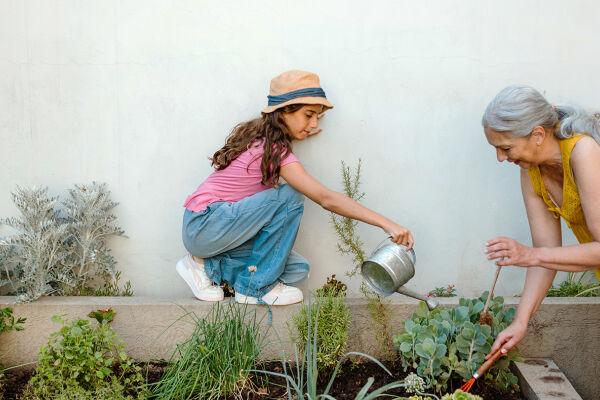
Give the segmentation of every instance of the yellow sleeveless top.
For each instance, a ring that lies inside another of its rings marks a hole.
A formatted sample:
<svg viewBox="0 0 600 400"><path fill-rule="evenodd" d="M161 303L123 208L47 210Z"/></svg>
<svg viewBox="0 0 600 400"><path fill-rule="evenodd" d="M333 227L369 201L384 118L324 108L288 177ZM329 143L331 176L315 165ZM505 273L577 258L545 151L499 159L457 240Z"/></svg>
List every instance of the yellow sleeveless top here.
<svg viewBox="0 0 600 400"><path fill-rule="evenodd" d="M528 169L529 176L533 187L537 195L542 197L547 206L549 211L553 213L554 217L558 219L562 216L568 226L573 232L580 243L586 243L594 241L593 237L588 228L583 211L577 187L573 178L570 166L570 157L574 146L584 135L579 135L566 139L560 140L560 144L563 167L563 201L560 209L550 197L543 182L540 171L538 166L532 167ZM600 280L600 267L594 270L599 282Z"/></svg>

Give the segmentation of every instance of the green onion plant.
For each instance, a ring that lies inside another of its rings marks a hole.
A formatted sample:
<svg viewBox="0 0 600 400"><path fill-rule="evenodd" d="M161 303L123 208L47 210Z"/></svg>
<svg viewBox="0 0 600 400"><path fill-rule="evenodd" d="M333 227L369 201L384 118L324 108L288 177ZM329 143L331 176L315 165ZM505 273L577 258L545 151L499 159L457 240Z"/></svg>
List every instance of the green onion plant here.
<svg viewBox="0 0 600 400"><path fill-rule="evenodd" d="M250 311L246 305L239 305L233 302L216 302L206 317L200 318L194 313L188 313L183 317L190 316L195 326L193 333L184 343L178 344L170 359L170 364L162 378L157 383L151 384L152 398L164 400L235 398L239 398L243 389L252 388L250 378L251 370L257 366L259 355L265 344L265 336L260 333L262 318L257 317L256 310Z"/></svg>

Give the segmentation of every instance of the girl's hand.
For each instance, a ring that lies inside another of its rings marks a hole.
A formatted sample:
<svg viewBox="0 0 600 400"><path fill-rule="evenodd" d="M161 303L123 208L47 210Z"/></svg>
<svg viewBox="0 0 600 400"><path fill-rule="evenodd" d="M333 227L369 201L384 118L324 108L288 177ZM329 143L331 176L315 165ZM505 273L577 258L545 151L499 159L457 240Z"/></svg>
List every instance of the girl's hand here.
<svg viewBox="0 0 600 400"><path fill-rule="evenodd" d="M514 322L501 332L498 335L491 349L489 354L485 358L486 360L500 348L504 354L513 349L525 336L527 328L527 323L521 323L513 321Z"/></svg>
<svg viewBox="0 0 600 400"><path fill-rule="evenodd" d="M322 130L322 128L317 128L313 130L307 135L310 136L320 133Z"/></svg>
<svg viewBox="0 0 600 400"><path fill-rule="evenodd" d="M309 133L308 136L311 136L320 133L322 130L322 128L317 128ZM324 116L325 112L322 112L318 114L317 118L320 119Z"/></svg>
<svg viewBox="0 0 600 400"><path fill-rule="evenodd" d="M527 267L537 265L534 254L534 249L523 245L513 239L504 237L498 237L487 241L486 246L485 253L488 254L488 259L491 260L500 258L502 260L496 262L496 265L501 266L506 266L510 265L523 267Z"/></svg>
<svg viewBox="0 0 600 400"><path fill-rule="evenodd" d="M392 242L403 245L407 246L408 250L412 249L414 244L414 240L410 231L406 228L402 226L392 222L389 226L385 227L384 230L391 238Z"/></svg>

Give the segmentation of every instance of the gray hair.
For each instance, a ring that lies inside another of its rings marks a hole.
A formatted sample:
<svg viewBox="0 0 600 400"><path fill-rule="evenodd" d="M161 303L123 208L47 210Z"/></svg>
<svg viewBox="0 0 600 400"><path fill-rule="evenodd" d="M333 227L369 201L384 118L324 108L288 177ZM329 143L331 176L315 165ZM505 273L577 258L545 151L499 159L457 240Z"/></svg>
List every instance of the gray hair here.
<svg viewBox="0 0 600 400"><path fill-rule="evenodd" d="M600 144L600 112L591 114L579 107L571 105L563 105L553 106L534 88L524 85L511 85L500 91L488 105L482 118L482 124L484 128L488 128L498 132L506 132L515 137L525 137L529 135L535 126L541 126L545 128L553 128L560 120L560 127L553 132L558 139L564 139L581 134L586 134L593 137Z"/></svg>

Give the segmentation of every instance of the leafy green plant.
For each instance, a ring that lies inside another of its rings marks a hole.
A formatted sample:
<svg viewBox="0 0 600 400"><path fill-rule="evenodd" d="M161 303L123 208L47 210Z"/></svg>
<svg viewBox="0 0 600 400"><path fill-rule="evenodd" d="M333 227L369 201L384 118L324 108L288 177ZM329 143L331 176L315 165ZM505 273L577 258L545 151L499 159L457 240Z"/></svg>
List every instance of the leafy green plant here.
<svg viewBox="0 0 600 400"><path fill-rule="evenodd" d="M108 324L114 313L107 312L112 316L105 318L98 318L99 322L92 325L89 320L75 319L69 322L57 315L51 320L62 325L60 330L51 334L48 344L40 349L40 357L33 376L22 399L28 400L37 399L71 399L74 393L80 394L79 398L138 399L145 399L148 394L140 369L123 350L123 343ZM111 397L95 397L101 393L112 393Z"/></svg>
<svg viewBox="0 0 600 400"><path fill-rule="evenodd" d="M9 332L13 330L17 331L21 331L24 329L22 325L27 319L22 317L15 319L13 315L13 309L10 307L6 307L1 309L0 310L0 333L5 332Z"/></svg>
<svg viewBox="0 0 600 400"><path fill-rule="evenodd" d="M316 354L317 366L320 373L330 374L346 351L350 321L350 311L345 302L345 297L344 293L338 294L330 289L326 294L316 296L317 307L311 307L312 315L309 316L309 305L304 301L299 313L292 317L293 329L292 336L299 348L300 353L304 354L306 349L305 345L309 338L309 331L313 332L316 336L317 341L316 346L317 350ZM319 310L319 319L318 330L316 325L317 317L317 310Z"/></svg>
<svg viewBox="0 0 600 400"><path fill-rule="evenodd" d="M456 290L455 285L448 284L447 287L437 287L434 289L428 292L425 296L430 297L456 297Z"/></svg>
<svg viewBox="0 0 600 400"><path fill-rule="evenodd" d="M423 301L411 318L404 323L404 332L394 336L394 341L403 356L403 369L414 368L420 376L425 378L429 386L439 393L446 389L449 380L455 373L467 381L484 361L484 357L490 350L496 336L511 323L515 312L514 308L503 309L503 297L496 297L490 302L489 312L492 317L492 327L478 324L479 314L483 309L488 292L484 292L478 299L459 299L459 307L450 309L440 307L430 312ZM508 369L510 360L519 360L517 347L495 363L486 375L487 379L494 379L500 389L518 390L517 379Z"/></svg>
<svg viewBox="0 0 600 400"><path fill-rule="evenodd" d="M256 311L248 311L247 305L238 306L235 302L228 302L224 305L218 302L211 309L207 316L202 319L193 313L186 313L183 317L190 316L195 326L193 333L184 343L178 344L170 360L170 364L160 381L151 385L152 398L161 399L213 399L231 397L239 397L241 390L251 386L250 371L259 362L258 357L265 344L264 337L260 330L261 319L257 318Z"/></svg>
<svg viewBox="0 0 600 400"><path fill-rule="evenodd" d="M112 279L116 277L115 262L106 243L107 238L114 235L121 236L124 232L114 224L116 217L111 210L118 204L110 200L110 192L106 189L106 185L93 182L91 185L75 185L74 189L69 190L69 198L59 203L58 197L49 197L47 188L34 187L30 188L18 187L12 195L13 201L20 213L21 217L4 219L0 222L17 230L15 235L0 239L0 285L9 285L14 293L18 295L18 301L32 301L44 295L66 295L95 294L94 281L98 279L104 282L103 293L117 294L118 288ZM126 284L123 294L131 293L130 284Z"/></svg>
<svg viewBox="0 0 600 400"><path fill-rule="evenodd" d="M585 271L581 273L576 273L572 272L568 273L566 280L560 283L558 287L551 287L547 293L547 297L595 297L600 296L600 283L588 282L586 280L590 271Z"/></svg>
<svg viewBox="0 0 600 400"><path fill-rule="evenodd" d="M13 331L21 331L24 329L22 325L26 320L26 318L20 317L16 319L13 315L13 309L10 307L0 308L0 333L8 332ZM4 398L3 397L3 388L1 380L4 376L4 370L2 370L3 365L4 364L0 363L0 399Z"/></svg>
<svg viewBox="0 0 600 400"><path fill-rule="evenodd" d="M324 302L319 302L316 308L315 314L309 296L307 307L307 332L306 341L303 345L304 350L300 357L297 344L295 344L295 370L287 368L287 358L284 352L282 356L283 373L263 370L255 370L254 372L281 377L286 381L288 400L315 400L322 399L335 400L329 393L345 357L352 355L366 358L374 362L391 376L391 372L376 359L366 354L355 352L350 352L338 360L324 391L319 394L317 390L317 384L319 380L318 343L319 323L321 316L321 307ZM369 392L375 380L371 376L353 400L369 400L384 397L391 397L386 391L401 387L414 387L413 383L402 381L393 382Z"/></svg>
<svg viewBox="0 0 600 400"><path fill-rule="evenodd" d="M397 355L395 351L391 335L391 327L389 322L391 318L391 310L387 301L368 287L365 282L361 281L360 291L367 300L368 311L376 324L375 337L380 346L383 353L388 361L396 362ZM352 256L353 268L345 274L349 277L354 277L360 272L360 268L367 256L363 248L364 244L356 231L358 221L331 213L330 221L334 228L338 238L337 249L340 254ZM341 169L345 195L358 203L366 194L360 190L360 179L362 160L358 159L358 164L354 172L341 160Z"/></svg>

